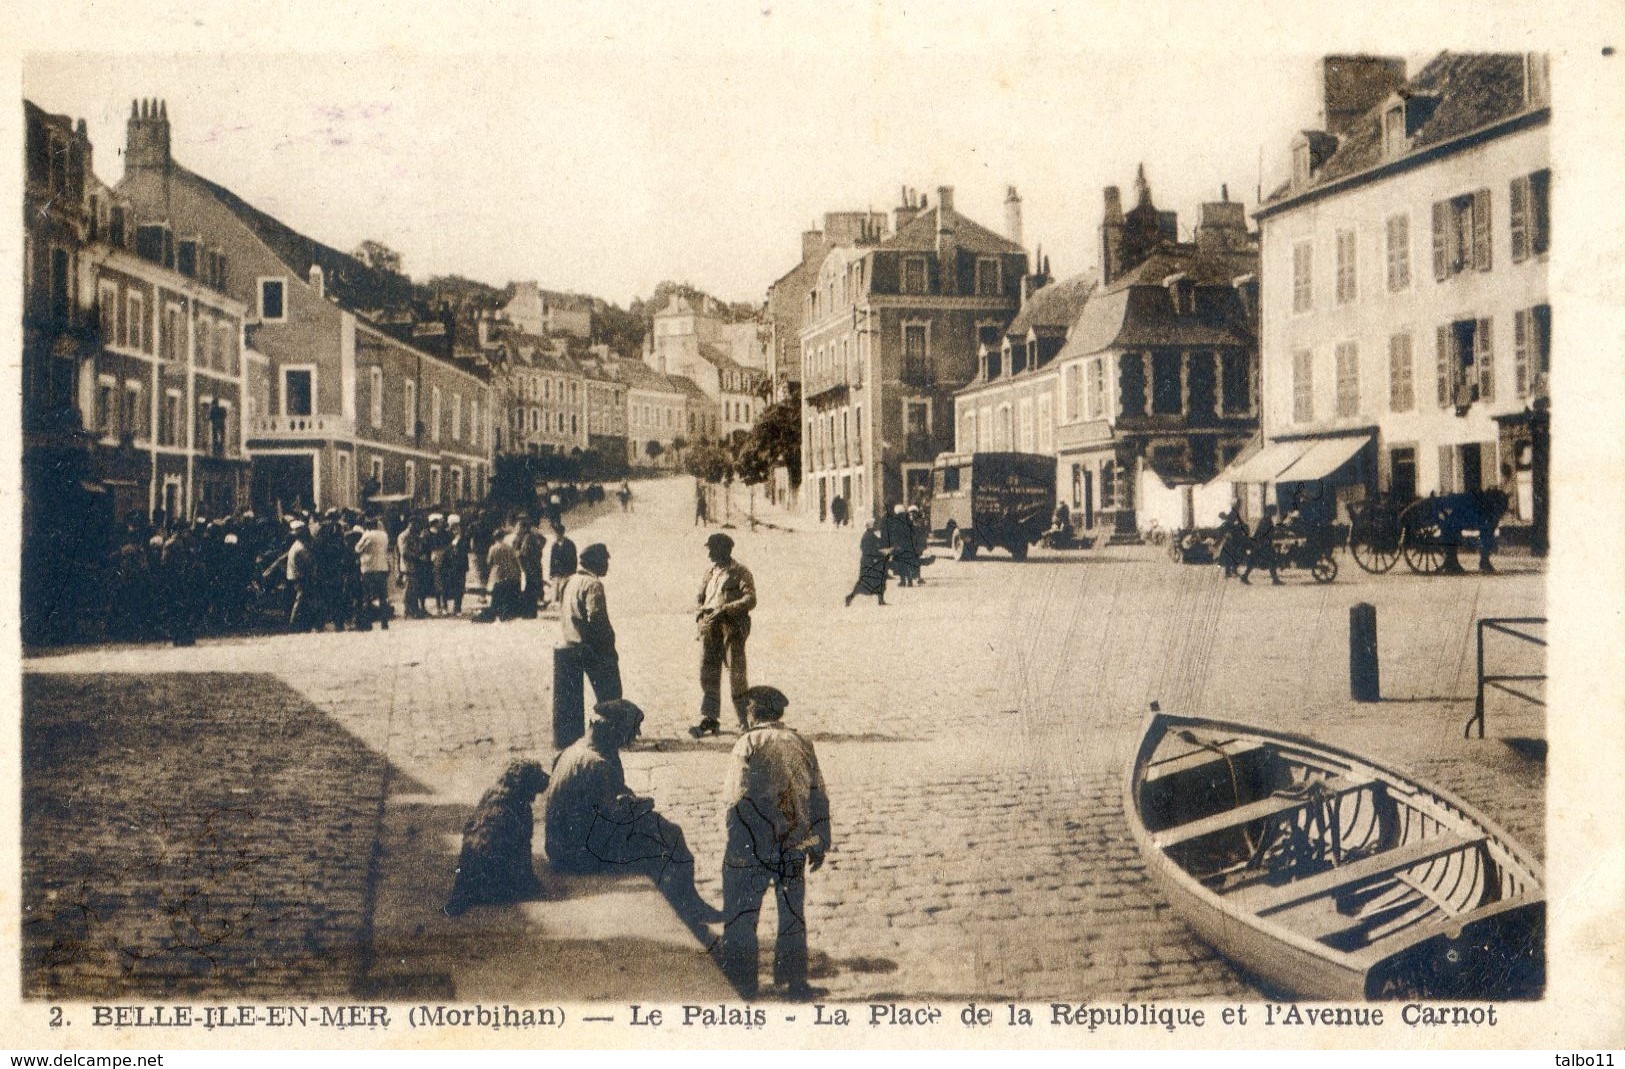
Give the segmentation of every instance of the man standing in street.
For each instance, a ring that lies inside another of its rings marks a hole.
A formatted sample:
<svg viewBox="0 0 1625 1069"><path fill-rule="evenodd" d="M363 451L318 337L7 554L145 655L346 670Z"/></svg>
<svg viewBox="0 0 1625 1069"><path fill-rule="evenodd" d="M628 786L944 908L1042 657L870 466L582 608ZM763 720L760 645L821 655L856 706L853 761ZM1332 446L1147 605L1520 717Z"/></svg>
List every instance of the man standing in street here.
<svg viewBox="0 0 1625 1069"><path fill-rule="evenodd" d="M560 613L562 646L573 651L578 665L592 684L596 702L602 703L622 697L622 685L613 627L610 623L602 579L609 567L609 552L602 543L593 543L580 552L578 569L564 586Z"/></svg>
<svg viewBox="0 0 1625 1069"><path fill-rule="evenodd" d="M555 585L554 598L562 604L565 586L578 567L578 556L574 542L566 536L563 523L556 520L551 524L554 535L552 546L548 553L549 567L549 575Z"/></svg>
<svg viewBox="0 0 1625 1069"><path fill-rule="evenodd" d="M732 764L725 787L727 841L723 871L724 925L721 947L722 970L744 999L754 999L758 992L758 919L767 887L775 887L778 924L773 971L774 981L789 999L806 1000L825 994L808 983L807 927L805 917L805 874L820 869L831 842L829 803L813 744L781 721L789 700L776 687L756 686L746 693L749 726L732 750Z"/></svg>
<svg viewBox="0 0 1625 1069"><path fill-rule="evenodd" d="M750 613L757 604L753 578L748 569L732 559L733 539L721 532L709 536L705 544L712 564L706 573L698 597L698 637L702 645L700 679L702 690L701 722L688 730L695 738L718 734L720 727L720 693L722 664L726 661L730 674L730 691L742 732L746 726L747 665L745 645L750 629Z"/></svg>
<svg viewBox="0 0 1625 1069"><path fill-rule="evenodd" d="M388 587L389 572L388 541L382 517L375 517L369 521L355 548L360 564L362 591L361 606L357 623L360 630L371 630L374 622L378 622L384 630L388 630L391 611Z"/></svg>
<svg viewBox="0 0 1625 1069"><path fill-rule="evenodd" d="M1245 584L1250 584L1249 575L1256 566L1268 567L1273 585L1282 585L1278 573L1278 563L1274 543L1277 509L1273 504L1265 508L1252 536L1247 561L1239 575L1240 581Z"/></svg>
<svg viewBox="0 0 1625 1069"><path fill-rule="evenodd" d="M488 590L488 606L473 618L478 622L507 621L522 615L521 588L522 566L507 527L496 529L487 557ZM521 524L525 521L510 518L509 525Z"/></svg>
<svg viewBox="0 0 1625 1069"><path fill-rule="evenodd" d="M523 579L521 603L523 618L535 620L545 600L543 592L543 537L535 527L534 518L528 513L521 516L515 539L515 550L520 563Z"/></svg>

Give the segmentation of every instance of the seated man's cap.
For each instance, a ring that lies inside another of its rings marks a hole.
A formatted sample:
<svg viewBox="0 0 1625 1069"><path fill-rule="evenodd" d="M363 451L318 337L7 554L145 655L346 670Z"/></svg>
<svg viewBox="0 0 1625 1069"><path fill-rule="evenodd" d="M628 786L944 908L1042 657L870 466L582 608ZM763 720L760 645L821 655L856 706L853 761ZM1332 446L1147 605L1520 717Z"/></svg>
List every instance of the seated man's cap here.
<svg viewBox="0 0 1625 1069"><path fill-rule="evenodd" d="M784 693L775 687L763 685L749 687L745 693L747 701L756 702L775 710L781 712L788 706L788 698Z"/></svg>
<svg viewBox="0 0 1625 1069"><path fill-rule="evenodd" d="M719 547L731 552L735 544L732 538L726 534L718 532L710 535L705 542L707 549Z"/></svg>

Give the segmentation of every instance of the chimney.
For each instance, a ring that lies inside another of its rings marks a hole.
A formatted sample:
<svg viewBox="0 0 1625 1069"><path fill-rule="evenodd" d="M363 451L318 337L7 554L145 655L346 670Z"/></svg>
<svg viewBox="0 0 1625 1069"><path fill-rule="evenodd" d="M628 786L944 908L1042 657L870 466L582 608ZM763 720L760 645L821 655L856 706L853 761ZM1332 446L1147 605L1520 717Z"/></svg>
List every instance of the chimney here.
<svg viewBox="0 0 1625 1069"><path fill-rule="evenodd" d="M1244 205L1226 199L1218 202L1208 202L1201 204L1199 212L1199 222L1195 232L1195 241L1199 252L1212 253L1244 248L1247 238Z"/></svg>
<svg viewBox="0 0 1625 1069"><path fill-rule="evenodd" d="M815 229L803 230L801 249L802 253L801 257L803 264L818 257L823 245L823 231Z"/></svg>
<svg viewBox="0 0 1625 1069"><path fill-rule="evenodd" d="M1022 203L1015 186L1011 185L1007 191L1007 196L1004 203L1005 211L1005 217L1006 237L1017 245L1023 244L1022 223Z"/></svg>
<svg viewBox="0 0 1625 1069"><path fill-rule="evenodd" d="M325 278L323 270L319 264L314 263L309 267L308 277L309 283L319 299L325 297Z"/></svg>
<svg viewBox="0 0 1625 1069"><path fill-rule="evenodd" d="M167 168L170 162L170 130L166 104L160 101L145 100L132 103L132 112L127 124L127 139L125 155L126 167L130 169Z"/></svg>
<svg viewBox="0 0 1625 1069"><path fill-rule="evenodd" d="M1101 263L1102 285L1110 285L1122 272L1125 218L1122 208L1120 189L1116 186L1109 186L1104 188L1104 215L1100 226L1101 242Z"/></svg>
<svg viewBox="0 0 1625 1069"><path fill-rule="evenodd" d="M894 221L893 226L894 232L899 232L919 214L923 206L916 202L913 192L906 186L901 189L899 206L894 210Z"/></svg>
<svg viewBox="0 0 1625 1069"><path fill-rule="evenodd" d="M939 211L954 212L954 207L953 197L954 193L954 187L949 185L945 185L937 187L938 199L938 205Z"/></svg>
<svg viewBox="0 0 1625 1069"><path fill-rule="evenodd" d="M1406 64L1402 58L1361 55L1330 55L1323 58L1323 97L1325 130L1333 135L1344 136L1360 118L1406 82Z"/></svg>

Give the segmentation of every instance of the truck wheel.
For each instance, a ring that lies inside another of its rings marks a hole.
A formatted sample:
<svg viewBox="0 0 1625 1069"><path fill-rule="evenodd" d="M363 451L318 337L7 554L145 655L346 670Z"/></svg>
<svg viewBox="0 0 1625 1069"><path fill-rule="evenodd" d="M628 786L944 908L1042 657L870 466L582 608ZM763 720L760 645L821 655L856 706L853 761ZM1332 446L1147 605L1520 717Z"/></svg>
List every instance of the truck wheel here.
<svg viewBox="0 0 1625 1069"><path fill-rule="evenodd" d="M1028 545L1024 542L1018 542L1012 544L1009 548L1013 561L1024 561L1028 555Z"/></svg>
<svg viewBox="0 0 1625 1069"><path fill-rule="evenodd" d="M974 540L956 528L950 533L950 545L957 559L961 561L968 561L974 559L976 552L976 546Z"/></svg>

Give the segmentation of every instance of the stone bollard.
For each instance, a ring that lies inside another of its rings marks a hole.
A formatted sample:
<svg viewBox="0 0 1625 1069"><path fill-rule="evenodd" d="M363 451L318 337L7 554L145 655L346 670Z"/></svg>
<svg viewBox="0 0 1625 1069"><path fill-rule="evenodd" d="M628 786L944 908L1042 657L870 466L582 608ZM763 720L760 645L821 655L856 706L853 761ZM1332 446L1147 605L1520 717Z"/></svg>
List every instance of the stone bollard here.
<svg viewBox="0 0 1625 1069"><path fill-rule="evenodd" d="M566 646L557 646L553 652L553 739L555 749L561 751L585 734L584 673L574 649Z"/></svg>
<svg viewBox="0 0 1625 1069"><path fill-rule="evenodd" d="M1380 702L1380 680L1376 607L1367 603L1357 603L1349 609L1349 667L1351 696L1358 702Z"/></svg>

